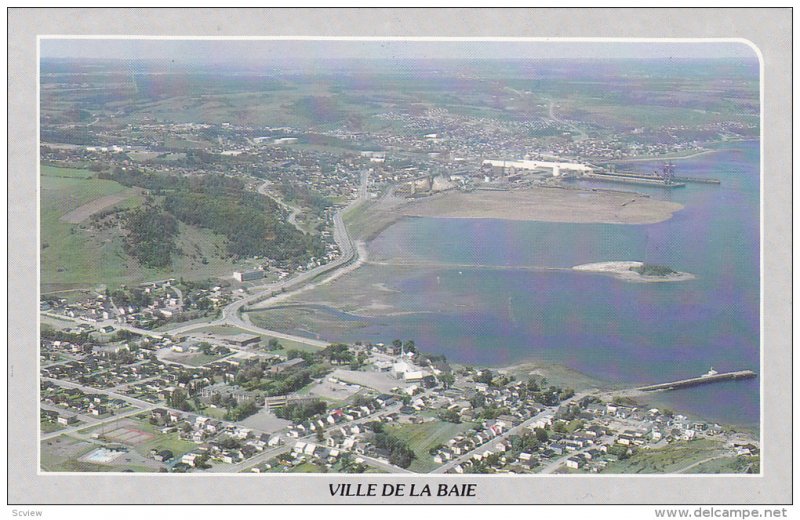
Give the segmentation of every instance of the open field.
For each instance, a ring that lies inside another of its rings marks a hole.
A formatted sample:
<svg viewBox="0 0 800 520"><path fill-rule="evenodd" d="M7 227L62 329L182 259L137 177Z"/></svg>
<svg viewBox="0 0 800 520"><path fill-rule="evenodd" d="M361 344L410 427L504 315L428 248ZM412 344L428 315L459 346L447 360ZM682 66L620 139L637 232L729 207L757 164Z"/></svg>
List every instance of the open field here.
<svg viewBox="0 0 800 520"><path fill-rule="evenodd" d="M59 423L46 421L40 421L40 430L43 434L55 432L64 429L65 427Z"/></svg>
<svg viewBox="0 0 800 520"><path fill-rule="evenodd" d="M175 258L172 266L165 269L144 268L124 252L122 231L117 228L99 231L86 225L85 220L93 213L114 206L133 208L141 204L144 199L138 189L126 187L114 181L89 177L92 171L52 167L43 165L41 180L41 281L43 292L73 289L101 284L115 285L163 278L168 275L193 280L230 274L236 268L225 256L225 239L209 230L179 224L180 234L175 244L185 253Z"/></svg>
<svg viewBox="0 0 800 520"><path fill-rule="evenodd" d="M291 422L277 417L273 413L262 408L256 413L239 422L246 427L256 429L268 433L273 433L287 427L292 424Z"/></svg>
<svg viewBox="0 0 800 520"><path fill-rule="evenodd" d="M704 462L698 464L685 470L683 473L690 474L718 474L741 473L749 467L756 473L759 471L760 463L758 457L741 456L735 457L731 456L718 458Z"/></svg>
<svg viewBox="0 0 800 520"><path fill-rule="evenodd" d="M684 469L696 463L726 453L720 443L712 440L702 439L704 440L685 441L677 442L660 449L646 450L641 450L629 458L609 464L604 473L673 473Z"/></svg>
<svg viewBox="0 0 800 520"><path fill-rule="evenodd" d="M126 193L119 195L110 195L93 200L69 212L61 217L62 221L72 224L78 224L84 221L94 214L105 209L116 205L130 198L131 194Z"/></svg>
<svg viewBox="0 0 800 520"><path fill-rule="evenodd" d="M318 383L312 382L302 390L302 393L312 396L336 402L340 402L346 400L360 391L359 387L354 387L348 384L333 383L325 379Z"/></svg>
<svg viewBox="0 0 800 520"><path fill-rule="evenodd" d="M41 176L56 177L78 179L88 179L96 177L96 173L87 169L58 167L49 165L41 165L40 170L41 172Z"/></svg>
<svg viewBox="0 0 800 520"><path fill-rule="evenodd" d="M426 473L440 466L433 461L428 451L433 447L446 442L461 433L475 426L475 423L462 423L458 424L436 420L419 424L406 424L388 427L387 431L408 443L409 447L415 452L416 457L408 469L417 472Z"/></svg>
<svg viewBox="0 0 800 520"><path fill-rule="evenodd" d="M538 362L529 362L525 363L519 363L511 366L497 369L498 371L512 375L518 379L524 381L531 377L547 379L548 385L553 385L564 388L571 388L577 391L595 388L605 388L612 385L607 382L602 382L590 377L585 374L561 365Z"/></svg>
<svg viewBox="0 0 800 520"><path fill-rule="evenodd" d="M167 362L171 361L187 365L198 367L223 358L228 355L209 355L201 352L193 353L184 353L171 352L162 358Z"/></svg>
<svg viewBox="0 0 800 520"><path fill-rule="evenodd" d="M330 374L330 376L349 383L355 384L376 390L382 393L389 393L394 387L403 388L408 385L401 380L393 378L388 372L373 372L355 371L338 368Z"/></svg>
<svg viewBox="0 0 800 520"><path fill-rule="evenodd" d="M41 183L41 282L44 290L58 290L74 284L96 284L104 277L120 271L121 240L93 240L85 230L62 220L65 215L96 199L111 196L133 195L135 191L113 181L82 177L79 173L68 175L50 176L54 168L43 168ZM74 170L81 173L85 170Z"/></svg>

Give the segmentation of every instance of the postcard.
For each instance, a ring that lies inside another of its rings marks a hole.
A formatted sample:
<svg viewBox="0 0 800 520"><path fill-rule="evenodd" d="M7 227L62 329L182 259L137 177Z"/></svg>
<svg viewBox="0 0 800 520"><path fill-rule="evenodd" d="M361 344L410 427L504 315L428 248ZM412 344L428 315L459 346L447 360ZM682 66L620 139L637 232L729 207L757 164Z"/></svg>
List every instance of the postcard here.
<svg viewBox="0 0 800 520"><path fill-rule="evenodd" d="M8 422L27 434L28 455L9 464L37 486L12 493L20 503L630 504L787 503L791 421L788 269L774 269L791 256L784 233L790 209L787 117L767 128L765 114L788 97L787 46L769 36L768 27L721 35L713 23L747 15L739 10L688 11L707 20L708 32L599 35L498 32L488 36L454 27L442 35L344 32L250 34L245 18L291 17L293 10L219 10L230 17L223 33L206 31L215 18L194 10L127 12L107 29L55 29L38 10L17 10L12 20L32 22L25 60L12 60L29 73L24 106L10 109L31 140L9 154L25 168L9 171L10 289L27 303L10 309L9 382L21 389ZM501 15L600 18L653 16L649 10L520 10ZM197 17L197 34L142 31L134 20ZM301 15L366 23L381 10L322 10ZM397 11L401 19L452 14L447 9ZM759 10L782 30L779 10ZM671 24L687 12L667 9ZM68 22L68 9L50 12Z"/></svg>

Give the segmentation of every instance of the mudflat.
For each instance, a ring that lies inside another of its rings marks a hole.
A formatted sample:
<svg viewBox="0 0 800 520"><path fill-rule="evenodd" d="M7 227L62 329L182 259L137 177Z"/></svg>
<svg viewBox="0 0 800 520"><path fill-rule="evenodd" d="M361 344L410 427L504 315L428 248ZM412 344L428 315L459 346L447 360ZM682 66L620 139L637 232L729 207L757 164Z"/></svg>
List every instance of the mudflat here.
<svg viewBox="0 0 800 520"><path fill-rule="evenodd" d="M406 206L402 211L405 216L464 218L495 218L499 219L578 223L636 224L652 224L667 220L677 211L683 208L681 204L653 199L645 195L627 192L536 187L517 191L482 191L449 193L443 196L420 199Z"/></svg>

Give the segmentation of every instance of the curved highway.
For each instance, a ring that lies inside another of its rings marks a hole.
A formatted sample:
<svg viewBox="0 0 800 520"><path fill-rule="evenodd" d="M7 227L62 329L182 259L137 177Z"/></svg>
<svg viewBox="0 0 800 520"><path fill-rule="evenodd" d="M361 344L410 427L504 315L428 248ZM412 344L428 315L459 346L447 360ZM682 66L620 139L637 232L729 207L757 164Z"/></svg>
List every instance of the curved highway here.
<svg viewBox="0 0 800 520"><path fill-rule="evenodd" d="M221 317L211 322L192 324L165 331L166 334L178 334L209 326L220 325L229 325L258 334L262 334L281 339L296 341L320 347L327 347L328 342L295 336L255 326L239 314L246 307L258 304L264 304L277 297L285 298L287 295L298 291L321 276L334 272L358 261L360 257L359 249L354 243L343 221L343 214L362 203L367 197L367 173L363 172L361 178L361 186L359 190L359 197L337 212L333 219L334 228L333 237L341 253L337 259L295 276L290 279L262 286L256 293L233 302L223 308ZM259 188L259 193L265 194L261 189L266 189L267 182Z"/></svg>

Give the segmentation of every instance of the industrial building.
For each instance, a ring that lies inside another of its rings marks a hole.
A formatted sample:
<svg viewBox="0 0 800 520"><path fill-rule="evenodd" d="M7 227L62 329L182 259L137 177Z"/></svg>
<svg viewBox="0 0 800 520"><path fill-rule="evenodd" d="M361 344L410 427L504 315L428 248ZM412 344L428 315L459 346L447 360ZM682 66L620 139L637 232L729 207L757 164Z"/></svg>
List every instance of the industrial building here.
<svg viewBox="0 0 800 520"><path fill-rule="evenodd" d="M265 275L264 271L259 269L260 270L246 271L234 271L233 276L237 281L242 282L255 280L263 278Z"/></svg>
<svg viewBox="0 0 800 520"><path fill-rule="evenodd" d="M593 168L588 165L577 163L544 161L522 160L507 161L505 160L484 160L482 165L487 165L498 168L506 169L513 173L519 170L527 170L531 171L536 170L548 169L552 170L554 177L559 177L562 171L569 171L584 174L593 172Z"/></svg>

